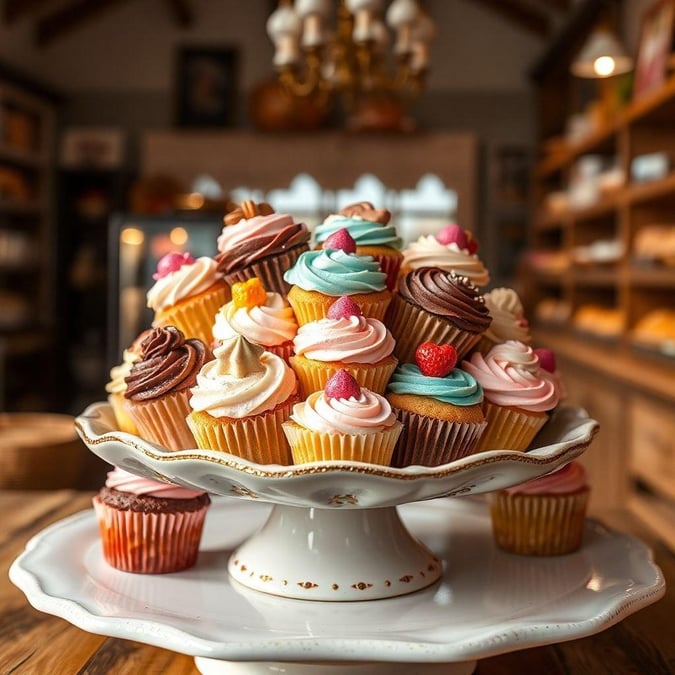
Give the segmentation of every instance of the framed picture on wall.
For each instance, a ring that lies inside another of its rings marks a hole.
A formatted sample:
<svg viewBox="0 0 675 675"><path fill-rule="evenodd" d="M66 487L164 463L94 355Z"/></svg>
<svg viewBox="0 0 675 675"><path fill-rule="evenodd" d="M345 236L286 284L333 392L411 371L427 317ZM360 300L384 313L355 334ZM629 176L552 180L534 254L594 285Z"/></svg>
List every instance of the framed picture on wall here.
<svg viewBox="0 0 675 675"><path fill-rule="evenodd" d="M207 128L233 126L235 119L238 53L236 49L228 47L183 46L178 49L175 80L176 100L176 125L180 127Z"/></svg>
<svg viewBox="0 0 675 675"><path fill-rule="evenodd" d="M673 46L673 29L675 22L675 0L657 0L648 7L643 15L637 53L634 77L633 98L638 98L663 83L667 75L668 63Z"/></svg>

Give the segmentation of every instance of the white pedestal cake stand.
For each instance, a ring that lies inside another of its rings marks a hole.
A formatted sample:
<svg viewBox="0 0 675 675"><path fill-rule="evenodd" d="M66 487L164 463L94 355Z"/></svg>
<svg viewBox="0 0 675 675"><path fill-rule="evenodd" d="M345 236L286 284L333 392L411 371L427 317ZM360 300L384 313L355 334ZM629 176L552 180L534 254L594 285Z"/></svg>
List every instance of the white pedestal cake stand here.
<svg viewBox="0 0 675 675"><path fill-rule="evenodd" d="M222 453L197 450L170 453L139 438L117 431L109 406L94 403L77 420L78 431L91 450L109 462L135 473L205 490L217 495L209 513L197 567L178 574L152 576L127 574L113 569L102 559L97 524L91 510L67 519L38 534L11 567L10 575L35 607L62 617L85 630L140 641L193 655L200 672L251 675L262 673L323 674L471 673L477 659L512 650L596 633L661 596L665 587L660 573L643 543L588 522L584 546L576 554L555 558L528 558L501 553L492 544L489 517L484 501L433 499L440 496L478 494L514 484L556 469L585 450L598 425L579 409L562 409L547 425L528 454L491 450L442 467L394 469L350 462L329 465L259 466Z"/></svg>

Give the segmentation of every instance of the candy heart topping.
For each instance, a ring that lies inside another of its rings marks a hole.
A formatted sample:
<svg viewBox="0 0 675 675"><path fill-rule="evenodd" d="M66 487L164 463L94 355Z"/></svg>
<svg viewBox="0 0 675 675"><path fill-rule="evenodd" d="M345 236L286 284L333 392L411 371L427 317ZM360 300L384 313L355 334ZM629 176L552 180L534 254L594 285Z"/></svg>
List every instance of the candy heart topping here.
<svg viewBox="0 0 675 675"><path fill-rule="evenodd" d="M346 228L341 228L329 236L325 241L323 245L324 249L332 249L334 250L339 249L349 254L356 252L356 243L355 241Z"/></svg>
<svg viewBox="0 0 675 675"><path fill-rule="evenodd" d="M444 377L452 371L457 362L457 354L456 350L452 345L446 344L441 345L431 342L423 342L416 348L415 357L418 366L423 375L433 377Z"/></svg>
<svg viewBox="0 0 675 675"><path fill-rule="evenodd" d="M327 312L327 318L335 320L344 318L348 318L352 316L361 316L362 312L359 306L348 296L341 296L330 306Z"/></svg>
<svg viewBox="0 0 675 675"><path fill-rule="evenodd" d="M353 398L358 399L361 395L361 390L356 380L345 369L340 369L328 380L325 386L324 391L325 396L329 398L340 399L346 399Z"/></svg>
<svg viewBox="0 0 675 675"><path fill-rule="evenodd" d="M158 261L156 273L153 274L153 279L157 280L166 276L178 270L184 265L189 264L193 264L195 261L194 257L188 252L181 253L173 252L165 255Z"/></svg>
<svg viewBox="0 0 675 675"><path fill-rule="evenodd" d="M459 249L465 249L467 246L467 237L465 231L456 224L449 224L437 233L436 238L439 243L446 246L450 244L455 243Z"/></svg>

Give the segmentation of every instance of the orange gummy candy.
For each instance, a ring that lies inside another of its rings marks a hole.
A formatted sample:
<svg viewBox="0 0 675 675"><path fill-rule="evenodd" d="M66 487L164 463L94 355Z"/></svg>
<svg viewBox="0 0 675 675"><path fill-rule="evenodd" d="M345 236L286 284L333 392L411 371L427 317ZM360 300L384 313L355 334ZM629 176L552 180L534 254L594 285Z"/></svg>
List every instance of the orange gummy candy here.
<svg viewBox="0 0 675 675"><path fill-rule="evenodd" d="M248 309L265 304L266 300L266 292L264 287L261 282L256 276L244 282L238 282L233 284L231 290L233 304L237 308L244 308Z"/></svg>

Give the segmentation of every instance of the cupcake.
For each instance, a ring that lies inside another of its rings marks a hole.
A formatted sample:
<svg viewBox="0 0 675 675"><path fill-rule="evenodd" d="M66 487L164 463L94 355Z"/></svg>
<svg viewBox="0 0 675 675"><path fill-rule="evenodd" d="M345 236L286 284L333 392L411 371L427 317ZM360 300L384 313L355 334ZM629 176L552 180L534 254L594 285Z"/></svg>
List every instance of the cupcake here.
<svg viewBox="0 0 675 675"><path fill-rule="evenodd" d="M546 556L567 554L578 550L582 543L585 518L590 491L585 471L579 462L573 461L557 471L508 489L498 491L489 495L493 533L497 545L505 551L518 554Z"/></svg>
<svg viewBox="0 0 675 675"><path fill-rule="evenodd" d="M287 361L293 353L293 342L298 326L292 309L281 294L274 292L267 292L261 282L256 276L244 282L235 282L232 287L232 300L218 310L212 330L215 346L237 334L241 334L250 341L261 346L267 351L273 352Z"/></svg>
<svg viewBox="0 0 675 675"><path fill-rule="evenodd" d="M136 476L117 468L108 473L105 485L92 500L100 530L104 559L114 568L127 572L154 574L177 572L191 567L196 563L205 517L210 501L208 494Z"/></svg>
<svg viewBox="0 0 675 675"><path fill-rule="evenodd" d="M542 371L541 374L550 378L555 386L558 397L559 403L567 398L567 390L561 373L557 366L557 362L554 352L545 348L535 348L533 351L539 360Z"/></svg>
<svg viewBox="0 0 675 675"><path fill-rule="evenodd" d="M406 363L399 366L391 377L386 395L403 427L394 454L392 465L399 467L413 465L436 466L445 464L470 454L476 449L478 441L486 426L486 422L481 406L483 395L481 387L471 375L456 367L458 353L450 344L421 343L416 352L416 364Z"/></svg>
<svg viewBox="0 0 675 675"><path fill-rule="evenodd" d="M196 383L197 374L207 360L211 358L210 350L199 340L195 338L186 340L178 328L170 326L153 329L141 344L141 357L133 365L125 380L127 386L124 396L126 400L126 410L136 425L140 436L169 450L193 449L196 444L185 419L189 412L190 387Z"/></svg>
<svg viewBox="0 0 675 675"><path fill-rule="evenodd" d="M293 405L298 399L296 378L292 370L282 358L249 341L241 335L234 335L214 350L215 359L205 364L199 373L190 400L191 411L186 419L199 448L223 451L260 464L292 464L291 455L281 425L289 416Z"/></svg>
<svg viewBox="0 0 675 675"><path fill-rule="evenodd" d="M300 327L293 341L295 355L290 357L290 364L299 379L301 396L304 398L314 391L323 390L328 380L339 370L344 369L354 377L360 386L380 394L384 394L387 383L398 362L393 355L394 339L381 320L364 317L360 309L349 296L342 296L331 305L325 318L305 324Z"/></svg>
<svg viewBox="0 0 675 675"><path fill-rule="evenodd" d="M462 368L471 374L481 385L484 391L484 411L489 424L479 443L479 450L502 449L524 451L547 420L549 412L555 408L559 401L559 390L550 375L541 368L539 359L531 347L517 341L508 341L494 347L485 355L475 352L462 364Z"/></svg>
<svg viewBox="0 0 675 675"><path fill-rule="evenodd" d="M385 209L375 209L370 202L359 202L345 207L337 214L330 215L321 223L317 225L314 231L314 240L319 248L329 237L340 229L346 229L355 241L357 254L371 256L379 263L382 270L387 276L386 281L387 288L391 291L395 288L403 256L401 252L402 240L397 234L393 225L389 224L391 213Z"/></svg>
<svg viewBox="0 0 675 675"><path fill-rule="evenodd" d="M344 370L340 370L328 380L324 389L310 394L306 400L295 405L289 421L282 425L291 447L294 462L298 464L308 462L349 460L381 465L389 465L395 444L401 430L401 425L397 420L387 400L380 395L359 386L355 379Z"/></svg>
<svg viewBox="0 0 675 675"><path fill-rule="evenodd" d="M525 318L523 305L515 290L503 287L494 289L484 295L485 304L492 319L490 326L486 329L476 349L486 354L494 345L502 343L508 340L516 340L528 346L532 340L527 319Z"/></svg>
<svg viewBox="0 0 675 675"><path fill-rule="evenodd" d="M420 341L420 336L425 336L425 340L441 344L452 344L461 360L477 344L485 330L490 326L491 318L479 290L465 277L437 268L420 268L404 275L399 282L398 292L394 296L385 321L396 341L395 354L401 363L414 362L416 349Z"/></svg>
<svg viewBox="0 0 675 675"><path fill-rule="evenodd" d="M468 278L475 286L482 287L487 285L490 279L489 272L477 255L478 245L469 232L461 229L458 225L452 224L445 227L437 235L423 235L415 242L410 243L403 253L402 272L406 272L423 267L439 267L445 271L452 272Z"/></svg>
<svg viewBox="0 0 675 675"><path fill-rule="evenodd" d="M283 279L284 271L294 264L302 252L309 250L310 233L305 224L294 222L291 215L274 213L267 204L257 205L250 201L242 203L240 214L236 210L225 217L226 224L217 240L218 253L216 257L218 269L228 284L245 281L256 276L267 290L285 295L290 287Z"/></svg>
<svg viewBox="0 0 675 675"><path fill-rule="evenodd" d="M141 356L141 344L151 331L147 329L139 335L129 348L124 350L121 363L111 368L109 381L105 386L109 402L112 408L119 430L133 434L137 434L137 426L126 410L126 401L124 396L127 386L125 379L130 372L132 366Z"/></svg>
<svg viewBox="0 0 675 675"><path fill-rule="evenodd" d="M356 243L346 230L342 229L326 239L323 250L307 251L301 255L295 265L285 272L284 279L292 285L288 295L288 300L294 310L299 325L325 318L329 308L338 297L348 294L366 316L382 320L391 299L391 294L386 287L386 274L381 271L379 264L372 256L356 255Z"/></svg>
<svg viewBox="0 0 675 675"><path fill-rule="evenodd" d="M207 344L210 343L213 318L218 310L229 298L229 288L218 272L215 260L206 256L195 259L188 253L169 253L159 260L157 270L153 277L156 283L147 291L147 306L155 312L153 327L174 326L181 330L186 338L196 338Z"/></svg>

